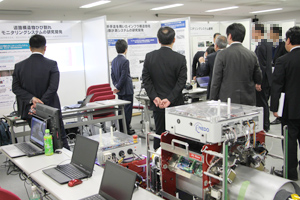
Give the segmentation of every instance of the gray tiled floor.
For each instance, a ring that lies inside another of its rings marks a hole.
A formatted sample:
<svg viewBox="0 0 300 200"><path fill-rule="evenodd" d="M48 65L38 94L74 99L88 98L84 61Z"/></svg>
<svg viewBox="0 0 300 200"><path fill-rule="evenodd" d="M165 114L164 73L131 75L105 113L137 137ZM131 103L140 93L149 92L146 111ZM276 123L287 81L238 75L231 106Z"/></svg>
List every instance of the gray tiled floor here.
<svg viewBox="0 0 300 200"><path fill-rule="evenodd" d="M29 199L26 192L26 188L30 193L30 185L25 183L24 182L20 180L19 175L13 172L11 175L6 175L8 168L4 166L7 165L4 163L6 159L4 155L0 153L0 187L4 188L11 191L17 195L23 200ZM280 140L271 138L266 138L266 144L268 151L274 153L272 154L282 155L281 146ZM268 157L266 161L266 171L269 171L273 165L276 169L281 169L281 168L283 161L278 159L274 159L270 157ZM140 134L142 125L140 124L141 116L135 116L132 120L132 126L136 131L139 135L143 135L143 133L141 133ZM272 134L276 135L280 135L280 125L272 125L270 130L269 133ZM145 141L146 140L142 139L143 152L146 153L146 148ZM271 114L271 122L274 118ZM300 185L300 181L297 181L298 185Z"/></svg>

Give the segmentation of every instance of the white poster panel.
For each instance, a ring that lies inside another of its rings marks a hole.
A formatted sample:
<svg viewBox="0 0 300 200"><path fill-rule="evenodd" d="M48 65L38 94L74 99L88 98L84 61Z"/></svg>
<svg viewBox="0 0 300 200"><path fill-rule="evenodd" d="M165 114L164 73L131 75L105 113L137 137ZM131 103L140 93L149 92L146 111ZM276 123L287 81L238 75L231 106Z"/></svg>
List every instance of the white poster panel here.
<svg viewBox="0 0 300 200"><path fill-rule="evenodd" d="M60 82L58 92L62 106L75 103L79 100L83 99L85 95L85 86L82 41L82 36L81 23L77 21L73 22L72 21L68 22L34 22L30 23L20 21L22 22L6 23L1 23L0 26L0 92L0 114L5 115L13 111L13 104L15 100L15 96L12 91L12 75L15 64L29 57L31 54L29 47L29 38L31 37L30 32L18 32L23 34L2 37L7 33L2 31L9 29L6 27L21 26L22 24L22 30L28 29L29 26L37 28L38 27L51 30L62 30L63 35L58 31L59 36L55 33L44 34L44 32L34 32L34 34L38 33L45 36L47 41L46 47L45 57L57 61L58 67L60 71ZM21 31L21 27L16 28ZM73 92L75 87L77 92ZM72 90L72 95L69 94Z"/></svg>
<svg viewBox="0 0 300 200"><path fill-rule="evenodd" d="M213 45L213 35L216 33L220 33L219 26L219 22L191 22L191 27L192 47L192 53L193 57L198 51L206 51L207 47L209 47L212 43ZM221 35L226 35L225 33L221 33Z"/></svg>
<svg viewBox="0 0 300 200"><path fill-rule="evenodd" d="M12 108L12 106L15 100L15 96L12 92L12 76L14 68L14 64L23 60L28 57L31 53L29 49L29 44L27 43L3 43L5 44L0 44L0 109L7 108Z"/></svg>
<svg viewBox="0 0 300 200"><path fill-rule="evenodd" d="M156 33L159 27L159 24L157 23L136 22L131 23L117 22L107 22L107 34L108 38L133 38L150 37L148 36L153 37L153 33Z"/></svg>
<svg viewBox="0 0 300 200"><path fill-rule="evenodd" d="M168 26L174 29L175 31L175 42L173 46L173 50L185 56L186 57L187 65L187 80L189 83L191 79L191 75L190 73L191 69L190 54L190 19L188 18L184 18L182 19L177 19L165 21L161 22L161 27Z"/></svg>
<svg viewBox="0 0 300 200"><path fill-rule="evenodd" d="M155 37L156 38L152 37L153 38L136 38L128 39L128 48L127 57L130 62L130 71L133 83L134 88L134 92L136 93L140 92L141 88L141 83L142 83L141 79L143 66L146 54L154 50L159 48L158 41L159 40Z"/></svg>
<svg viewBox="0 0 300 200"><path fill-rule="evenodd" d="M70 38L72 33L71 28L74 25L71 23L46 23L48 22L42 23L27 23L21 22L19 23L9 23L1 24L0 29L0 40L25 40L29 39L31 35L38 34L43 35L48 39L63 39Z"/></svg>
<svg viewBox="0 0 300 200"><path fill-rule="evenodd" d="M106 29L106 16L95 18L83 21L82 24L83 35L84 57L85 67L86 85L86 89L92 85L100 84L109 83L109 79L108 52Z"/></svg>

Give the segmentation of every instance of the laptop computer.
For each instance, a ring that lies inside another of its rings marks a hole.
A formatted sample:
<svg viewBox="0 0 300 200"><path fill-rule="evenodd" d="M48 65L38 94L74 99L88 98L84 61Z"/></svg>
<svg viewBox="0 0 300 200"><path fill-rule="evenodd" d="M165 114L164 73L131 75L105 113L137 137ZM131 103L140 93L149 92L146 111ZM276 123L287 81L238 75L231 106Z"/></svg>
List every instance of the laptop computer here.
<svg viewBox="0 0 300 200"><path fill-rule="evenodd" d="M61 184L64 184L69 182L70 180L75 179L81 179L91 177L93 172L95 162L99 144L97 141L84 137L80 135L77 135L73 153L72 156L71 161L69 164L61 165L57 165L56 167L43 170L43 172L57 182Z"/></svg>
<svg viewBox="0 0 300 200"><path fill-rule="evenodd" d="M70 105L65 107L68 109L72 109L79 108L86 106L86 104L90 102L91 99L94 94L91 94L87 96L82 102L82 103Z"/></svg>
<svg viewBox="0 0 300 200"><path fill-rule="evenodd" d="M133 192L135 187L135 183L137 176L136 172L132 171L127 168L117 164L110 161L106 161L105 166L105 167L100 187L98 194L93 195L82 199L83 200L98 199L103 200L101 199L108 200L131 200Z"/></svg>
<svg viewBox="0 0 300 200"><path fill-rule="evenodd" d="M36 117L38 116L33 116L31 122L31 126L30 141L28 142L19 143L11 145L3 146L2 149L4 151L12 158L14 158L24 156L30 156L28 157L44 154L44 138L45 130L47 126L47 124L46 120Z"/></svg>
<svg viewBox="0 0 300 200"><path fill-rule="evenodd" d="M210 77L209 76L205 76L203 77L197 77L196 79L198 83L201 88L206 88L208 85Z"/></svg>

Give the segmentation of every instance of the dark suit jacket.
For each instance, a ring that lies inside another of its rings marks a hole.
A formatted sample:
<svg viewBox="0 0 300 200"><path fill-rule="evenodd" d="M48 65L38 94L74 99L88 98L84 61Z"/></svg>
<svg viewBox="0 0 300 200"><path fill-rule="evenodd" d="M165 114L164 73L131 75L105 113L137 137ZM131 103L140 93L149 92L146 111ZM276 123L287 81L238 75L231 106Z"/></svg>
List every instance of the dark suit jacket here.
<svg viewBox="0 0 300 200"><path fill-rule="evenodd" d="M263 41L256 47L255 51L255 55L256 53L258 59L260 68L262 72L263 82L261 83L267 83L270 87L272 83L272 43L268 43L267 41Z"/></svg>
<svg viewBox="0 0 300 200"><path fill-rule="evenodd" d="M223 50L218 53L215 60L212 79L210 93L210 99L215 100L219 99L223 102L227 102L227 100L230 96L232 103L235 103L249 105L256 105L256 99L255 84L261 84L262 78L261 71L259 67L258 61L255 53L245 48L242 44L238 43L233 43L227 48Z"/></svg>
<svg viewBox="0 0 300 200"><path fill-rule="evenodd" d="M192 77L196 76L196 72L198 67L200 67L199 58L204 56L205 51L198 51L194 56L192 64Z"/></svg>
<svg viewBox="0 0 300 200"><path fill-rule="evenodd" d="M123 96L124 95L133 95L133 88L132 79L130 75L129 61L122 55L118 55L112 62L111 72L111 76L114 86L119 90L121 91L116 94Z"/></svg>
<svg viewBox="0 0 300 200"><path fill-rule="evenodd" d="M208 75L210 77L207 89L207 99L209 99L210 94L211 80L212 82L213 69L216 56L219 51L220 51L222 50L218 50L217 52L212 53L207 56L206 60L205 64L206 62L206 71L205 75Z"/></svg>
<svg viewBox="0 0 300 200"><path fill-rule="evenodd" d="M180 105L184 103L182 92L187 80L187 73L186 60L184 56L174 51L170 48L166 47L162 47L158 50L156 50L146 54L144 65L142 73L143 82L148 96L149 96L151 104L150 107L155 111L161 111L152 101L157 97L163 99L167 98L171 102L171 106Z"/></svg>
<svg viewBox="0 0 300 200"><path fill-rule="evenodd" d="M281 41L283 42L279 42L279 44L276 49L274 54L273 61L273 67L276 63L277 58L278 58L287 53L288 53L285 48L285 42Z"/></svg>
<svg viewBox="0 0 300 200"><path fill-rule="evenodd" d="M273 81L271 89L271 99L270 110L277 113L279 104L279 100L281 92L285 92L285 97L283 113L283 118L290 119L300 119L300 106L299 102L300 96L299 90L300 80L300 49L296 48L289 53L284 55L285 56L280 57L276 60L275 69L273 75Z"/></svg>
<svg viewBox="0 0 300 200"><path fill-rule="evenodd" d="M36 97L40 99L47 105L60 109L60 102L57 94L57 90L59 85L59 80L60 74L58 69L57 62L46 58L40 54L32 54L30 57L16 64L15 65L13 76L12 90L15 94L17 98L19 115L20 114L23 120L29 118L28 113L30 107L29 103L32 97Z"/></svg>

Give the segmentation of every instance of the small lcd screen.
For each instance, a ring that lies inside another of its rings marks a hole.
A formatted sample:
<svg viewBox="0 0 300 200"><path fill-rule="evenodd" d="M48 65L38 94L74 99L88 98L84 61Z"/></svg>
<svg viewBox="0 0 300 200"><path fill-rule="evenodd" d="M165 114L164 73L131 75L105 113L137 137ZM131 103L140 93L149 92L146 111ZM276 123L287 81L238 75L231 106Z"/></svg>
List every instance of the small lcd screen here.
<svg viewBox="0 0 300 200"><path fill-rule="evenodd" d="M44 146L44 137L46 126L46 121L39 119L35 117L32 117L31 126L31 134L30 138L33 143L36 143L40 145L40 146Z"/></svg>

